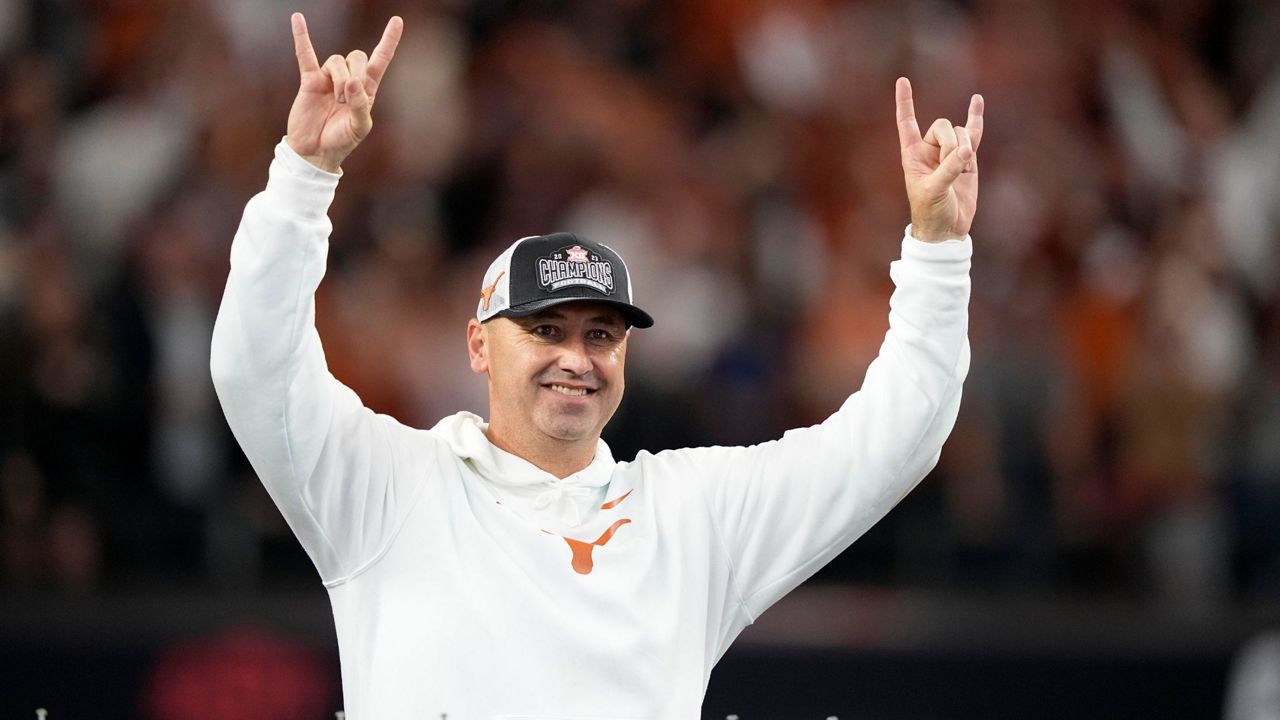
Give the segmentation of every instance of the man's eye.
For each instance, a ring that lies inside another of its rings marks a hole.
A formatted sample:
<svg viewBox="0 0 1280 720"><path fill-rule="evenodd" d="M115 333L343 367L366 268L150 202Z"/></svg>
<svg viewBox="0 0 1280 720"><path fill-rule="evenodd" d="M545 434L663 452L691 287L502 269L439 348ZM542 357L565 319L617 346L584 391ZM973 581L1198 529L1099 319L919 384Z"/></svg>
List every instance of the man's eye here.
<svg viewBox="0 0 1280 720"><path fill-rule="evenodd" d="M607 342L614 340L616 336L611 332L604 329L596 329L589 331L588 336L591 340Z"/></svg>
<svg viewBox="0 0 1280 720"><path fill-rule="evenodd" d="M557 327L550 325L537 325L531 331L536 335L547 337L553 337L559 332Z"/></svg>

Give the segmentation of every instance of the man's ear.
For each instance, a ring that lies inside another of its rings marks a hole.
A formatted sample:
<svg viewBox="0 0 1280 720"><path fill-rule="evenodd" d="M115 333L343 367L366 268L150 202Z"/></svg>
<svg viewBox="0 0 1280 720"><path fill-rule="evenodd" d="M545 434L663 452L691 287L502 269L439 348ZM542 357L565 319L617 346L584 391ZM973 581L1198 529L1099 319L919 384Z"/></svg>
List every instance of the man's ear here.
<svg viewBox="0 0 1280 720"><path fill-rule="evenodd" d="M489 369L486 330L477 319L473 318L468 321L467 332L467 344L470 366L474 373L486 374Z"/></svg>

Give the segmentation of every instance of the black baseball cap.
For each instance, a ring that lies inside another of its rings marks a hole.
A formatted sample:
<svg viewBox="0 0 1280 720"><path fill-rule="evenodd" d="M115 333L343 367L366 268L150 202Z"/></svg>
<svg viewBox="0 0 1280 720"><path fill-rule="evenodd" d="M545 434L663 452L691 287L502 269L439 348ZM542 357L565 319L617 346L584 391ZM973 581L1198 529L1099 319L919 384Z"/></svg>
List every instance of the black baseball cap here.
<svg viewBox="0 0 1280 720"><path fill-rule="evenodd" d="M516 241L494 260L484 276L476 316L482 323L496 316L511 317L526 316L565 302L589 301L616 306L630 326L645 328L653 326L653 318L633 303L629 273L623 259L612 248L572 233L559 232L547 235L526 237Z"/></svg>

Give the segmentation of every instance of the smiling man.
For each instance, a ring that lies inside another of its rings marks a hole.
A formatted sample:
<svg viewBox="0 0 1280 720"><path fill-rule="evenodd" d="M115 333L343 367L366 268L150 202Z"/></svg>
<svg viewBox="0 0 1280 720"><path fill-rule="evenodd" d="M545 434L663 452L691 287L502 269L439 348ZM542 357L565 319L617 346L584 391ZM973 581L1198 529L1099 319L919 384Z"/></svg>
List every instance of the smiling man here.
<svg viewBox="0 0 1280 720"><path fill-rule="evenodd" d="M974 95L965 126L938 119L921 135L906 79L895 88L899 137L911 220L890 274L896 286L889 308L889 332L860 389L824 422L761 445L642 452L632 462L616 462L599 435L621 401L630 330L654 324L635 302L623 259L605 245L566 232L523 238L497 257L478 285L477 311L466 330L470 364L489 384L489 418L459 412L423 431L371 412L329 372L314 322L314 293L324 275L330 226L326 213L338 185L341 164L372 129L371 108L403 29L394 17L370 57L359 50L318 63L301 14L292 18L301 83L265 189L249 202L231 249L231 270L214 333L211 370L227 419L255 469L314 562L330 595L338 636L347 717L357 720L524 718L528 720L648 720L697 718L712 668L742 629L850 544L894 506L933 466L956 417L968 364L969 230L976 206L983 100Z"/></svg>
<svg viewBox="0 0 1280 720"><path fill-rule="evenodd" d="M486 435L496 447L519 456L558 477L564 477L589 464L596 453L601 432L621 402L628 327L650 328L654 320L630 301L630 279L623 261L612 249L566 232L518 240L495 260L486 273L476 318L469 322L467 339L472 370L488 377L490 420Z"/></svg>

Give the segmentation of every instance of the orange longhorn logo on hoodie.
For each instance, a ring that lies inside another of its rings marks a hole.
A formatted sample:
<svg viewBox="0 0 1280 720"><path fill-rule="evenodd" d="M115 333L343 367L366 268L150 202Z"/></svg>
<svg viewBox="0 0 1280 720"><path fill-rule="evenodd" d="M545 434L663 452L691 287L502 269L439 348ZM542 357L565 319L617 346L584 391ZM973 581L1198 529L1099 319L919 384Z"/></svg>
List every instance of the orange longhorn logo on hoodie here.
<svg viewBox="0 0 1280 720"><path fill-rule="evenodd" d="M571 566L576 573L585 575L591 573L594 565L592 555L595 547L602 547L610 541L617 530L622 526L631 522L630 518L624 518L615 522L594 542L588 542L571 538L560 536L568 545L572 552ZM631 494L632 490L617 498L601 505L601 509L607 510L617 506ZM547 534L556 535L548 531L542 531Z"/></svg>

